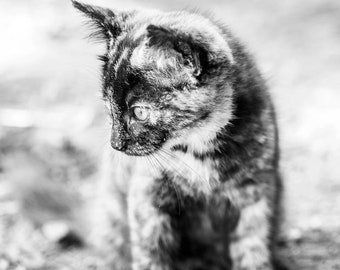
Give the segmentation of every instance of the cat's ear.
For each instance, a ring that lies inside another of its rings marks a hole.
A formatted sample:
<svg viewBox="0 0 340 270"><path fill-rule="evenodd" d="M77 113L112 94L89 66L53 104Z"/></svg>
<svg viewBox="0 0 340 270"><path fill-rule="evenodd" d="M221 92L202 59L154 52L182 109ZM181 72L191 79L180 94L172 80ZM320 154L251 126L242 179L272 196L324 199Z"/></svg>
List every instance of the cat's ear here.
<svg viewBox="0 0 340 270"><path fill-rule="evenodd" d="M200 32L200 30L193 29L192 31L183 31L183 29L174 29L170 27L166 27L154 25L149 25L147 28L148 45L160 48L170 49L174 50L181 55L183 65L190 67L193 71L192 72L195 77L199 76L210 68L224 62L231 64L233 63L233 59L227 43L222 40L222 42L215 40L213 36L208 37L204 36L204 32ZM219 37L215 39L221 38Z"/></svg>
<svg viewBox="0 0 340 270"><path fill-rule="evenodd" d="M181 55L181 60L182 64L193 69L193 76L199 76L202 72L206 59L205 52L202 50L191 41L190 38L181 35L170 29L154 25L149 25L147 28L148 45L151 47L155 47L174 50Z"/></svg>
<svg viewBox="0 0 340 270"><path fill-rule="evenodd" d="M119 36L122 31L123 23L124 23L122 14L119 14L110 9L86 4L73 0L71 0L74 7L83 13L86 17L90 19L90 23L94 25L95 31L89 36L91 37L106 41L114 40Z"/></svg>

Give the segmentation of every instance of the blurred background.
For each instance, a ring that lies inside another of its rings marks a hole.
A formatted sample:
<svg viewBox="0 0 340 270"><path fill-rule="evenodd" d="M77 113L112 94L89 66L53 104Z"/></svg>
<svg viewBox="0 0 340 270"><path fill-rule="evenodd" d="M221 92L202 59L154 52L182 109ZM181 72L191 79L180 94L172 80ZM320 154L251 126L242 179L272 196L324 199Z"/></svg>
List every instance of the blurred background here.
<svg viewBox="0 0 340 270"><path fill-rule="evenodd" d="M51 222L50 209L57 216L67 214L71 220L74 214L57 203L62 198L76 209L90 197L103 150L108 146L109 128L100 97L100 63L95 57L104 50L103 45L90 42L86 37L90 32L83 17L72 8L69 0L0 0L0 269L88 269L95 269L98 262L87 250L73 250L62 251L59 247L50 248L50 244L60 239L66 229ZM93 0L85 2L119 9L150 8L168 10L181 9L187 7L210 11L229 26L254 55L271 91L277 109L282 154L281 167L285 188L284 202L286 219L281 243L282 255L301 269L340 269L340 52L340 2L336 0L247 0L211 0L207 1L153 0ZM55 199L44 196L46 189L54 191ZM75 259L88 265L71 267ZM36 194L34 200L28 199L26 194Z"/></svg>

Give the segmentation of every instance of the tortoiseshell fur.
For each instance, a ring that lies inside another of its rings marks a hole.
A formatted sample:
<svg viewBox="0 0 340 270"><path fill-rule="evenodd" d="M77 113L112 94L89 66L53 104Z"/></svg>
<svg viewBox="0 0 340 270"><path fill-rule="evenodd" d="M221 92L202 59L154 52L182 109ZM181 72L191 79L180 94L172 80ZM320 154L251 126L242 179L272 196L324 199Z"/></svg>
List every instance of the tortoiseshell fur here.
<svg viewBox="0 0 340 270"><path fill-rule="evenodd" d="M105 185L106 197L112 202L107 204L109 229L106 239L110 244L108 255L112 262L112 269L157 270L274 270L275 241L279 214L281 186L278 170L279 151L274 109L265 84L252 59L226 27L205 16L187 11L171 12L149 11L119 12L73 1L74 6L85 14L99 30L94 34L104 39L107 45L107 53L100 58L104 61L103 70L103 95L112 119L111 145L119 162L107 164ZM133 111L136 106L143 109L147 116L146 120L137 119Z"/></svg>

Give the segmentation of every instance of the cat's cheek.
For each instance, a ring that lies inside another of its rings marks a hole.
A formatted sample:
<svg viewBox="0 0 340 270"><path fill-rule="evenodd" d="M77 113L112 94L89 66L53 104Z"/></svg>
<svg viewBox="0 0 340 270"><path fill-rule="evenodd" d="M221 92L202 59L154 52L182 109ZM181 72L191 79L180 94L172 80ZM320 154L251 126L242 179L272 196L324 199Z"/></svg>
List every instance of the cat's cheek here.
<svg viewBox="0 0 340 270"><path fill-rule="evenodd" d="M155 126L156 125L157 125L162 117L162 114L160 110L154 110L150 113L149 122L150 124Z"/></svg>
<svg viewBox="0 0 340 270"><path fill-rule="evenodd" d="M132 136L134 137L138 137L142 131L142 130L141 126L137 123L133 123L129 125L129 130Z"/></svg>
<svg viewBox="0 0 340 270"><path fill-rule="evenodd" d="M171 124L173 121L173 117L174 115L172 111L166 110L160 110L159 113L159 120L163 122L164 125L171 125Z"/></svg>

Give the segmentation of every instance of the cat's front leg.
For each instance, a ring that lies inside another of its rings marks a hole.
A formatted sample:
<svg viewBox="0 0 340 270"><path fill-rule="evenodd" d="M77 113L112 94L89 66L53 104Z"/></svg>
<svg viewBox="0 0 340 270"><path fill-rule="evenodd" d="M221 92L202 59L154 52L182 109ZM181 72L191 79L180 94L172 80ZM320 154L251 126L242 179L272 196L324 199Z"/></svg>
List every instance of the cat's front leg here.
<svg viewBox="0 0 340 270"><path fill-rule="evenodd" d="M239 222L235 232L234 232L230 246L230 253L232 260L233 270L272 270L271 255L269 240L270 231L270 227L268 219L269 217L269 209L266 200L263 199L251 205L250 205L241 210Z"/></svg>
<svg viewBox="0 0 340 270"><path fill-rule="evenodd" d="M272 183L264 182L257 184L251 181L251 184L234 187L231 200L235 202L238 206L240 211L240 218L231 238L230 249L230 253L232 260L232 270L270 270L274 269L272 264L273 254L272 234L274 227L273 223L274 209L275 202L273 201L275 190L271 184Z"/></svg>
<svg viewBox="0 0 340 270"><path fill-rule="evenodd" d="M155 203L153 195L155 188L151 182L151 185L149 179L141 179L140 177L137 184L131 187L129 198L129 215L131 242L132 258L132 270L171 270L171 257L169 254L175 249L177 241L172 230L170 216L159 209Z"/></svg>
<svg viewBox="0 0 340 270"><path fill-rule="evenodd" d="M93 226L92 231L88 237L89 239L89 244L93 246L102 259L102 263L106 269L123 270L127 270L131 269L130 265L131 261L130 255L129 236L128 223L125 204L123 199L120 198L124 195L120 195L118 191L111 196L118 196L114 197L106 198L104 202L99 205L95 210L96 214L90 215L96 220L92 221Z"/></svg>
<svg viewBox="0 0 340 270"><path fill-rule="evenodd" d="M143 220L143 227L139 227L141 223L135 222L136 227L132 227L131 235L132 253L132 270L171 270L170 265L170 259L164 246L169 245L174 241L170 225L170 221L164 216L157 216L147 211L149 213L148 217L144 216L148 220Z"/></svg>
<svg viewBox="0 0 340 270"><path fill-rule="evenodd" d="M100 173L97 185L97 190L93 190L95 195L90 204L89 223L92 229L87 236L89 244L93 246L100 255L102 259L101 261L105 269L123 270L127 270L131 269L130 265L131 261L130 255L129 231L127 207L127 201L126 199L129 182L130 173L133 162L125 162L116 152L113 156L109 150L103 154L101 164Z"/></svg>

